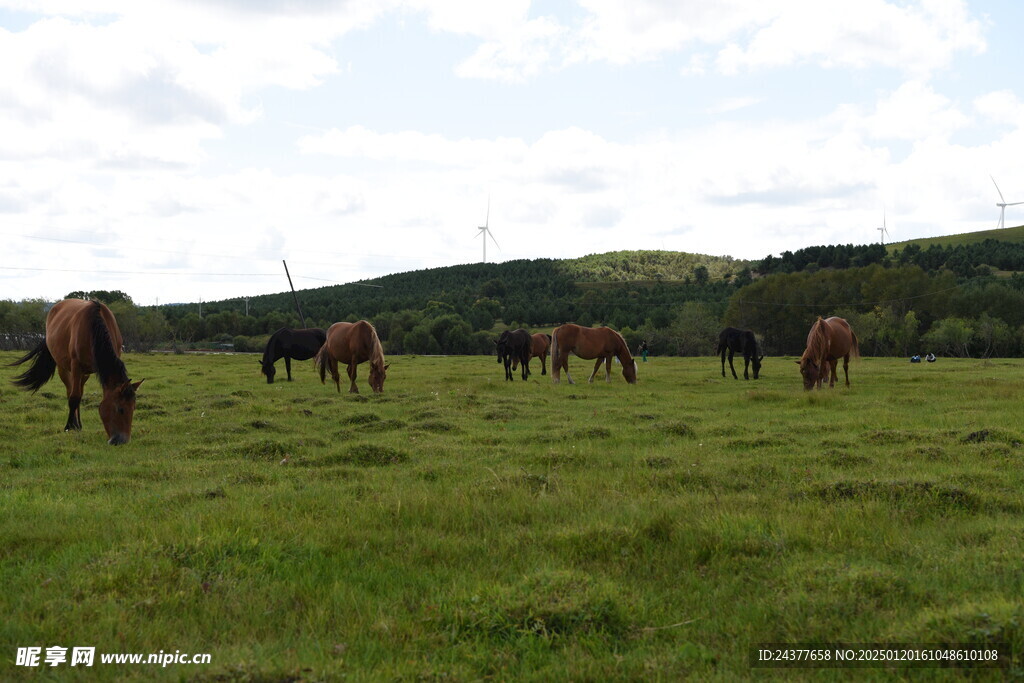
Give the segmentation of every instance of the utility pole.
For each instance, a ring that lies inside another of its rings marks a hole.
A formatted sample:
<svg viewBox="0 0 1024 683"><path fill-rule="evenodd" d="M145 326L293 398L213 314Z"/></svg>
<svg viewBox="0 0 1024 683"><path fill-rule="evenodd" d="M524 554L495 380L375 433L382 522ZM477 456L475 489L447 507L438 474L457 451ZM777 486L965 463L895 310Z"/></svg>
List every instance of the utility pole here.
<svg viewBox="0 0 1024 683"><path fill-rule="evenodd" d="M291 289L298 314L302 323L302 327L305 328L306 326L305 322L297 296L293 286L289 271L285 260L282 260L288 281Z"/></svg>

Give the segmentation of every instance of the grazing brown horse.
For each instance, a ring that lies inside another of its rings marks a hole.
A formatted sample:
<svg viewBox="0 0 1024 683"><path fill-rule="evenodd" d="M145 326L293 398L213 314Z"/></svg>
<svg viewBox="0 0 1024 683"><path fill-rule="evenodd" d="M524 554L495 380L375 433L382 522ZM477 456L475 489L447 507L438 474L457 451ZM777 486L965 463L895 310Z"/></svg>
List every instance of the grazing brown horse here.
<svg viewBox="0 0 1024 683"><path fill-rule="evenodd" d="M539 357L542 364L542 375L547 375L546 364L546 360L549 350L551 342L551 335L540 333L536 333L531 336L531 345L530 358ZM512 363L512 371L516 370L518 359L513 358Z"/></svg>
<svg viewBox="0 0 1024 683"><path fill-rule="evenodd" d="M809 390L815 387L820 388L825 378L829 375L829 387L833 387L837 379L838 358L842 358L846 385L850 386L848 371L850 357L859 357L859 344L856 336L845 319L833 317L824 320L819 316L812 326L807 338L807 347L798 362L803 379L804 389Z"/></svg>
<svg viewBox="0 0 1024 683"><path fill-rule="evenodd" d="M624 340L619 333L609 327L592 328L571 324L566 324L555 328L552 333L551 351L553 383L560 383L560 370L565 370L569 383L574 384L568 369L568 360L570 352L585 360L597 359L593 372L588 381L592 383L603 361L606 365L606 381L610 381L610 370L612 357L617 357L622 366L624 377L629 384L637 383L637 368Z"/></svg>
<svg viewBox="0 0 1024 683"><path fill-rule="evenodd" d="M366 361L370 362L369 384L374 393L382 393L389 364L385 364L382 346L374 328L369 322L362 320L354 323L340 322L334 324L327 330L326 341L315 356L314 363L319 372L322 383L324 384L328 368L340 394L340 378L338 370L338 362L347 364L347 372L351 382L349 393L359 393L356 383L357 365Z"/></svg>
<svg viewBox="0 0 1024 683"><path fill-rule="evenodd" d="M34 359L32 365L14 380L15 385L36 392L57 372L66 387L69 412L64 431L81 430L80 407L85 383L92 373L99 374L103 395L98 409L110 445L126 444L130 440L133 414L136 406L136 392L143 380L132 383L120 358L122 337L115 319L108 307L97 301L67 299L55 304L47 314L45 338L29 353L10 365L18 365Z"/></svg>

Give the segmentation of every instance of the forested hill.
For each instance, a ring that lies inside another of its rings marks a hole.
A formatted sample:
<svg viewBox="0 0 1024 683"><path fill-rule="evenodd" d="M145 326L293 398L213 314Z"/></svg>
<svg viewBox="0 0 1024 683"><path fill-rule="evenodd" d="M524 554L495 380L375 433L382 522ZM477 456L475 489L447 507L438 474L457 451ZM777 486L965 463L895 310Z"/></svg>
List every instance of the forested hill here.
<svg viewBox="0 0 1024 683"><path fill-rule="evenodd" d="M376 317L382 313L443 307L452 309L478 329L489 329L495 319L537 325L581 319L638 326L648 314L637 307L666 304L712 296L727 298L731 283L749 283L749 262L723 257L664 251L619 251L568 260L543 259L471 264L398 273L363 282L376 288L350 284L302 290L297 293L305 317L320 324L333 321ZM291 292L249 298L249 315L262 316L275 311L290 316L295 310ZM203 303L207 314L239 309L240 303L236 300ZM180 311L165 309L170 318ZM600 294L589 290L594 285L600 287Z"/></svg>
<svg viewBox="0 0 1024 683"><path fill-rule="evenodd" d="M545 330L556 324L608 325L620 331L632 348L645 340L654 354L704 355L714 352L719 329L727 325L750 329L760 336L767 354L800 354L808 327L817 316L839 315L851 321L866 355L904 355L931 350L939 354L966 356L1024 356L1024 242L985 238L924 246L909 243L891 251L882 245L824 245L789 251L754 262L676 252L628 251L599 254L571 260L540 259L463 265L388 275L368 282L379 287L340 285L298 291L306 326L325 328L337 321L368 319L375 325L388 354L493 354L495 333L509 325ZM117 316L127 348L136 350L169 344L178 349L211 346L249 352L262 349L269 334L284 326L300 326L291 292L254 297L229 300L156 308L135 306L127 292L70 292L69 296L107 301ZM42 334L48 301L0 302L0 344L24 349Z"/></svg>

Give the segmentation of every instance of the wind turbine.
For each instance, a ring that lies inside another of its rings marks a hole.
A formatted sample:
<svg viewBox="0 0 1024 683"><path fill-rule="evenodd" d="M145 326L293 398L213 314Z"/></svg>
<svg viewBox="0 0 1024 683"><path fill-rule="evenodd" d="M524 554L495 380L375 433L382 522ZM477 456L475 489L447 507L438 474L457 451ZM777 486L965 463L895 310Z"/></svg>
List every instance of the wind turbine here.
<svg viewBox="0 0 1024 683"><path fill-rule="evenodd" d="M485 225L478 227L479 232L478 235L483 238L483 262L486 263L486 248L487 238L489 237L496 247L500 248L489 229L489 212L490 200L488 197L488 204Z"/></svg>
<svg viewBox="0 0 1024 683"><path fill-rule="evenodd" d="M1001 203L996 203L996 206L1000 208L1000 216L998 224L998 229L1002 229L1006 226L1004 225L1005 207L1024 204L1024 202L1007 203L993 177L989 175L993 182L1001 199Z"/></svg>
<svg viewBox="0 0 1024 683"><path fill-rule="evenodd" d="M881 244L884 245L885 243L885 239L888 234L886 223L886 219L885 210L883 210L883 226L876 228L880 233L881 240Z"/></svg>

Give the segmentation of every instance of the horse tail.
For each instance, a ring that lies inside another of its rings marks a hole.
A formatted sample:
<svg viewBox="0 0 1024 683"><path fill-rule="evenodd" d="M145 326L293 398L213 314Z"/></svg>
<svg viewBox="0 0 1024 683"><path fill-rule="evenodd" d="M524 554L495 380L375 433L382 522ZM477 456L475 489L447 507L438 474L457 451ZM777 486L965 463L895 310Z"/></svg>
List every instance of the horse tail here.
<svg viewBox="0 0 1024 683"><path fill-rule="evenodd" d="M854 358L860 358L859 341L856 335L851 328L850 332L852 340L851 349L851 356Z"/></svg>
<svg viewBox="0 0 1024 683"><path fill-rule="evenodd" d="M558 332L560 328L555 328L550 336L551 341L550 346L550 352L553 381L557 381L559 369L559 366Z"/></svg>
<svg viewBox="0 0 1024 683"><path fill-rule="evenodd" d="M16 366L32 360L32 365L21 374L14 378L13 383L22 388L35 392L51 379L56 370L56 362L48 348L45 338L36 345L36 347L20 359L9 364L9 366Z"/></svg>
<svg viewBox="0 0 1024 683"><path fill-rule="evenodd" d="M325 384L326 374L329 356L327 343L325 342L317 353L314 358L314 366L318 371L322 384Z"/></svg>

